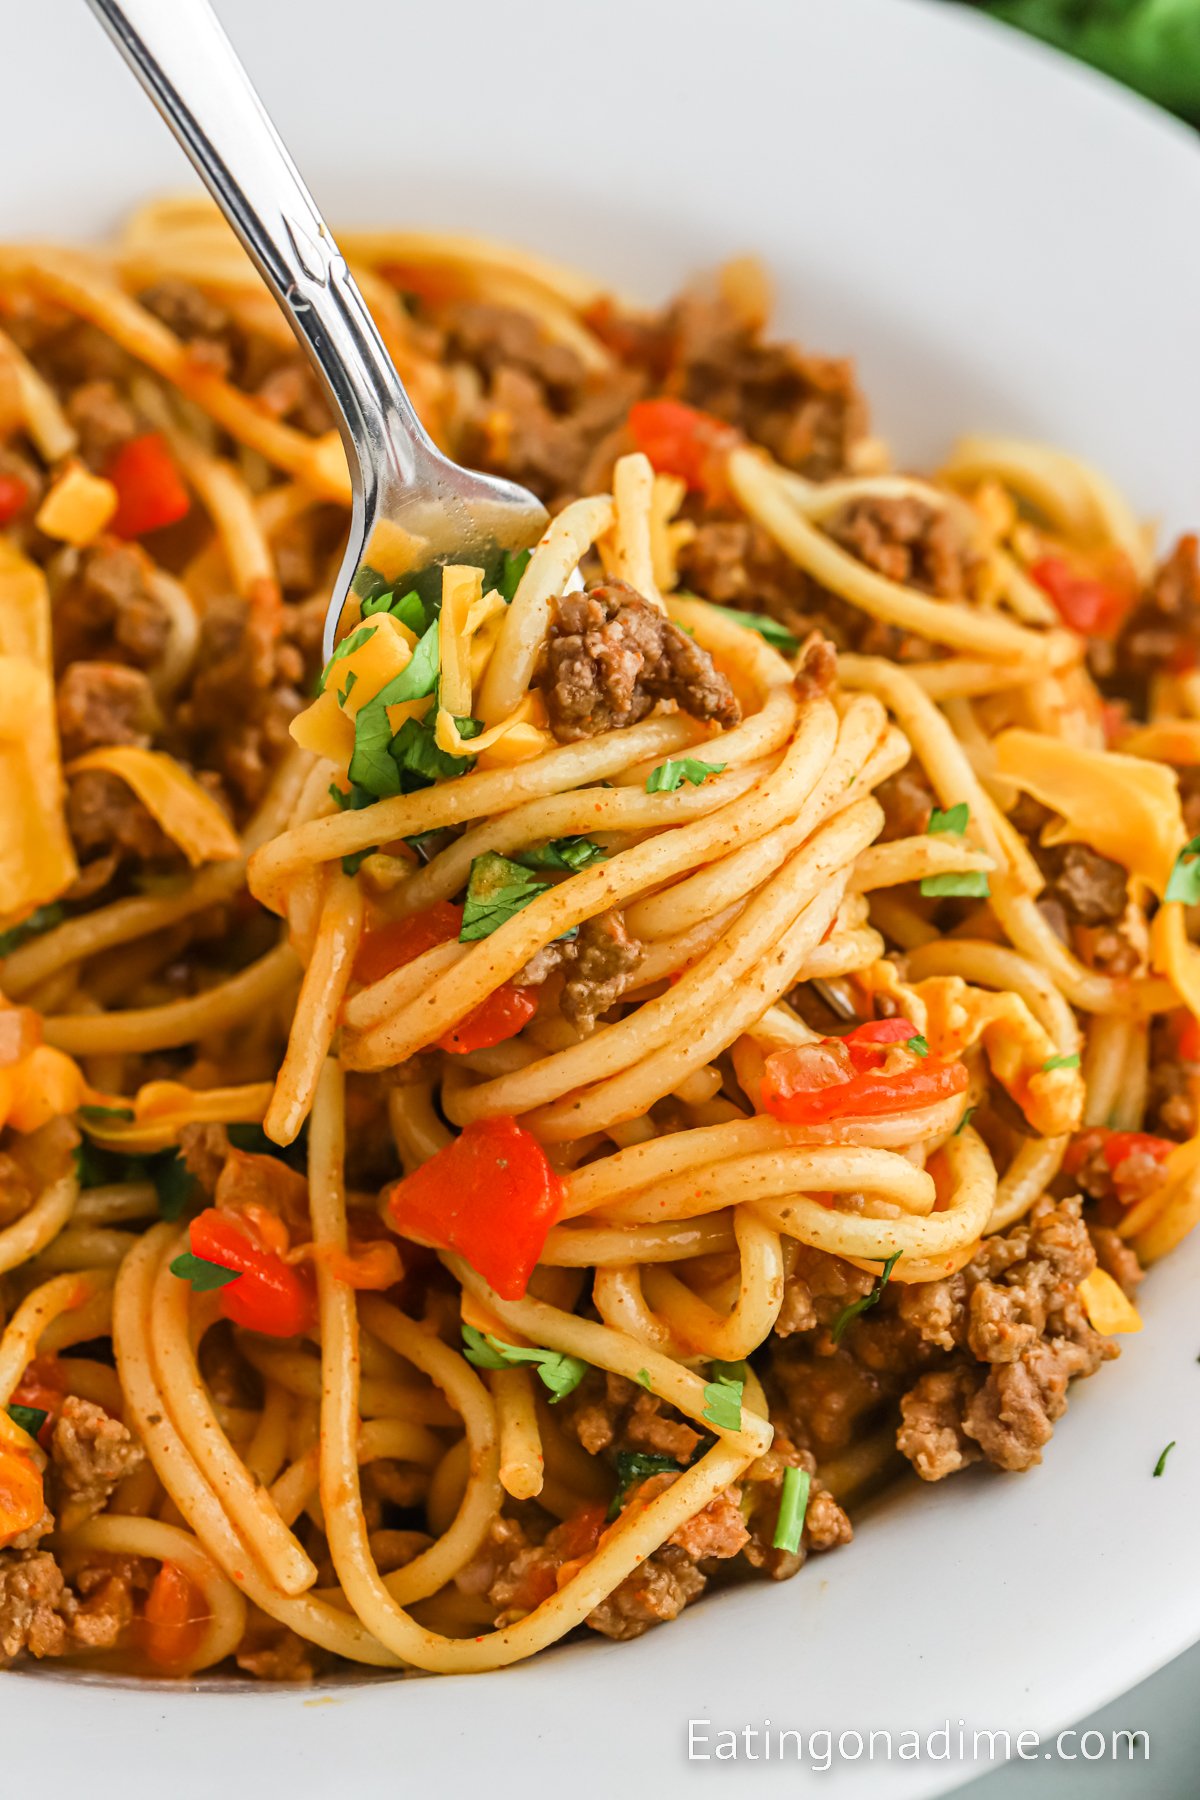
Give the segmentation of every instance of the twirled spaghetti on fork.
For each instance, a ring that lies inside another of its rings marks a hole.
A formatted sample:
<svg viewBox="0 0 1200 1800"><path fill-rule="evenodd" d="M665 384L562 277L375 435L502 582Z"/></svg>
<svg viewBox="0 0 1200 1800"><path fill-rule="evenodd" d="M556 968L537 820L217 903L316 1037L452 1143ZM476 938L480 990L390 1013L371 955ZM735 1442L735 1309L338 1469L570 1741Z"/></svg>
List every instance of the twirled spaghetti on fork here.
<svg viewBox="0 0 1200 1800"><path fill-rule="evenodd" d="M1090 1374L1141 1321L1130 1298L1144 1262L1173 1249L1200 1212L1196 947L1200 596L1194 539L1156 569L1148 538L1102 477L1066 453L999 439L966 440L934 480L890 471L845 366L764 341L764 280L744 263L652 318L577 276L491 244L392 232L345 239L369 302L433 432L457 454L535 484L554 515L539 545L487 568L369 569L329 665L313 660L349 496L339 445L282 323L205 202L149 205L108 252L0 251L0 679L6 800L0 818L0 1273L0 1649L146 1673L310 1674L326 1659L435 1671L489 1670L525 1658L580 1626L630 1637L747 1567L779 1578L851 1535L846 1509L906 1459L928 1480L982 1459L1011 1470L1038 1462L1074 1377Z"/></svg>

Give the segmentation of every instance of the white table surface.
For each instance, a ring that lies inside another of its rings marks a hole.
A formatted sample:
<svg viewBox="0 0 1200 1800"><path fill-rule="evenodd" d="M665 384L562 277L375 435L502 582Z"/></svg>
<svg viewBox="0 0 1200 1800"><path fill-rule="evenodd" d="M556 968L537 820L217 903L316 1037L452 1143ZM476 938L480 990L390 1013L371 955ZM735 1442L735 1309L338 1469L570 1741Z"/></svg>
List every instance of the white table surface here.
<svg viewBox="0 0 1200 1800"><path fill-rule="evenodd" d="M1142 1729L1150 1735L1149 1761L1016 1761L955 1791L956 1796L978 1796L978 1800L1073 1800L1129 1800L1130 1795L1153 1796L1155 1800L1183 1800L1200 1792L1200 1648L1198 1644L1152 1677L1077 1724L1079 1733L1092 1728L1102 1731L1110 1742L1113 1731ZM1078 1748L1078 1739L1067 1747Z"/></svg>

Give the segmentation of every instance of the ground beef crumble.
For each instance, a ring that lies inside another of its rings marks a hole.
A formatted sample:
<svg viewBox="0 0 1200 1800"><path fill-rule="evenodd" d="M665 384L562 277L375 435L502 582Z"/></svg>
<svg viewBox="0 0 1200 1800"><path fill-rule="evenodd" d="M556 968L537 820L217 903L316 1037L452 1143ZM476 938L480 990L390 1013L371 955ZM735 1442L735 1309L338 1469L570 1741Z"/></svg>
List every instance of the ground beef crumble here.
<svg viewBox="0 0 1200 1800"><path fill-rule="evenodd" d="M646 717L660 700L670 700L695 718L728 727L738 722L741 713L728 680L716 670L708 653L628 584L617 580L593 586L584 593L563 595L556 600L539 680L545 696L551 729L559 742L569 742L633 724Z"/></svg>
<svg viewBox="0 0 1200 1800"><path fill-rule="evenodd" d="M630 986L646 954L641 943L627 932L621 909L613 909L582 922L573 938L561 939L539 949L518 976L518 985L538 986L560 970L563 976L558 1007L563 1016L583 1034L591 1032L598 1018L608 1011Z"/></svg>
<svg viewBox="0 0 1200 1800"><path fill-rule="evenodd" d="M1098 1263L1079 1200L1042 1198L1020 1224L983 1241L974 1259L960 1273L932 1283L890 1284L879 1305L854 1320L836 1346L829 1328L843 1306L869 1289L872 1278L818 1251L802 1249L787 1280L780 1339L773 1344L768 1390L778 1403L773 1407L789 1437L827 1461L899 1413L898 1448L924 1479L936 1480L982 1458L1003 1469L1025 1469L1036 1463L1066 1405L1069 1381L1093 1373L1117 1348L1090 1327L1076 1286ZM1136 1257L1101 1237L1101 1252L1127 1284L1136 1279Z"/></svg>

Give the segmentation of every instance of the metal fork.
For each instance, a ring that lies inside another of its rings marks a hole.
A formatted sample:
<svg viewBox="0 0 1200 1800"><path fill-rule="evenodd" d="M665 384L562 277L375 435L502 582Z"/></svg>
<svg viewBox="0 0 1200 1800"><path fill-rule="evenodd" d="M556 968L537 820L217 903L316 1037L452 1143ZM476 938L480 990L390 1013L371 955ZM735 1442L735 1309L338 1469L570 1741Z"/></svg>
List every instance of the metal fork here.
<svg viewBox="0 0 1200 1800"><path fill-rule="evenodd" d="M462 561L486 567L498 550L516 550L534 543L546 525L546 510L532 493L511 482L462 468L439 451L422 427L342 255L207 0L89 0L89 4L173 131L276 298L329 394L348 457L353 491L351 531L325 624L325 656L331 653L346 600L354 584L385 564L386 583L435 563ZM406 568L398 562L397 544L409 544Z"/></svg>

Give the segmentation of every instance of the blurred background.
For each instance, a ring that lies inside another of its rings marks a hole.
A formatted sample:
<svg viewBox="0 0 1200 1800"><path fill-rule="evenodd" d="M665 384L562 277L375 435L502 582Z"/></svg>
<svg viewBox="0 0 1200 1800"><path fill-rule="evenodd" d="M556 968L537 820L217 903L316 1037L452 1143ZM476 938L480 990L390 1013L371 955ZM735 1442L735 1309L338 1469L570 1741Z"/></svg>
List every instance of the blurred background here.
<svg viewBox="0 0 1200 1800"><path fill-rule="evenodd" d="M1111 75L1194 124L1200 127L1200 0L960 0L1070 53Z"/></svg>

